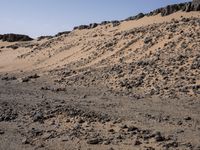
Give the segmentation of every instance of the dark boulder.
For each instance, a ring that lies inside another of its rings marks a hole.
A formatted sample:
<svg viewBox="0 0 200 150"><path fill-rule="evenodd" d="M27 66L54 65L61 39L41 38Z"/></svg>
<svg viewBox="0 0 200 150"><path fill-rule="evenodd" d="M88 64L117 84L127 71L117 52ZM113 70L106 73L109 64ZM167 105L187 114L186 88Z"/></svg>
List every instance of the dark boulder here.
<svg viewBox="0 0 200 150"><path fill-rule="evenodd" d="M55 37L61 36L62 35L66 35L70 33L70 31L63 31L65 32L60 32L55 35Z"/></svg>
<svg viewBox="0 0 200 150"><path fill-rule="evenodd" d="M169 5L166 7L161 9L161 14L162 16L166 16L176 12L184 9L186 4L185 2L185 4L183 3L179 4Z"/></svg>
<svg viewBox="0 0 200 150"><path fill-rule="evenodd" d="M200 11L200 0L193 0L192 5L192 10L195 11Z"/></svg>
<svg viewBox="0 0 200 150"><path fill-rule="evenodd" d="M10 48L14 50L19 48L18 45L10 45L5 48Z"/></svg>
<svg viewBox="0 0 200 150"><path fill-rule="evenodd" d="M72 29L75 30L79 29L78 28L78 26L76 26Z"/></svg>
<svg viewBox="0 0 200 150"><path fill-rule="evenodd" d="M44 39L50 39L54 37L52 36L41 36L36 39L39 41L40 41Z"/></svg>
<svg viewBox="0 0 200 150"><path fill-rule="evenodd" d="M35 112L33 116L32 117L34 122L43 122L44 116L42 112Z"/></svg>
<svg viewBox="0 0 200 150"><path fill-rule="evenodd" d="M112 22L108 21L103 21L99 24L102 25L106 25Z"/></svg>
<svg viewBox="0 0 200 150"><path fill-rule="evenodd" d="M161 13L162 9L163 8L158 8L160 9L157 9L153 11L149 12L151 13L146 14L146 16L154 16L160 13Z"/></svg>
<svg viewBox="0 0 200 150"><path fill-rule="evenodd" d="M89 26L87 25L79 25L81 26L74 27L74 30L78 29L81 30L85 29L89 29Z"/></svg>
<svg viewBox="0 0 200 150"><path fill-rule="evenodd" d="M146 14L140 13L138 15L129 17L130 18L125 19L125 21L136 20L143 18L145 15Z"/></svg>
<svg viewBox="0 0 200 150"><path fill-rule="evenodd" d="M89 139L87 142L87 144L95 145L101 143L102 141L102 139L96 138L91 138L93 139Z"/></svg>
<svg viewBox="0 0 200 150"><path fill-rule="evenodd" d="M79 30L86 29L90 28L89 27L88 25L81 25L80 27L79 25Z"/></svg>
<svg viewBox="0 0 200 150"><path fill-rule="evenodd" d="M90 29L95 28L99 25L96 23L91 23L89 26Z"/></svg>
<svg viewBox="0 0 200 150"><path fill-rule="evenodd" d="M188 4L187 2L182 10L186 12L190 12L191 10L192 3L190 1Z"/></svg>
<svg viewBox="0 0 200 150"><path fill-rule="evenodd" d="M33 39L26 35L14 34L3 34L5 35L0 35L0 40L10 42L25 41L29 41L33 40Z"/></svg>
<svg viewBox="0 0 200 150"><path fill-rule="evenodd" d="M143 18L145 15L142 13L140 13L134 17L136 17L136 20L139 19Z"/></svg>
<svg viewBox="0 0 200 150"><path fill-rule="evenodd" d="M82 25L74 27L74 30L80 29L79 30L87 29L91 29L95 28L100 24L94 23L92 23L88 25Z"/></svg>
<svg viewBox="0 0 200 150"><path fill-rule="evenodd" d="M115 27L120 25L120 21L116 20L112 21L111 22L114 28Z"/></svg>
<svg viewBox="0 0 200 150"><path fill-rule="evenodd" d="M147 37L144 39L144 43L147 44L152 42L152 37Z"/></svg>
<svg viewBox="0 0 200 150"><path fill-rule="evenodd" d="M183 11L187 12L194 11L199 11L200 9L200 0L193 0L193 2L180 3L180 4L169 5L165 7L157 9L145 15L150 16L156 15L160 13L162 16L166 16L176 12L179 11Z"/></svg>
<svg viewBox="0 0 200 150"><path fill-rule="evenodd" d="M191 69L200 69L200 56L197 56L193 61L191 67Z"/></svg>

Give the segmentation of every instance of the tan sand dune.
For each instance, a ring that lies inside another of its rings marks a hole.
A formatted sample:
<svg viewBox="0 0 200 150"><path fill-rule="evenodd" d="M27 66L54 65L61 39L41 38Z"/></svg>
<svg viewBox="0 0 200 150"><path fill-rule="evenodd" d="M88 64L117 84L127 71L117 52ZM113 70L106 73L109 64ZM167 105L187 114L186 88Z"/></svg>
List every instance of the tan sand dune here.
<svg viewBox="0 0 200 150"><path fill-rule="evenodd" d="M124 21L116 25L110 23L90 29L76 29L68 33L57 36L42 38L29 41L17 42L6 42L0 41L0 149L31 149L68 149L81 149L86 150L93 149L112 150L123 149L127 150L138 149L152 150L169 149L200 149L200 108L200 12L184 12L180 11L167 16L156 15L152 16L146 16L138 20Z"/></svg>
<svg viewBox="0 0 200 150"><path fill-rule="evenodd" d="M128 41L125 39L119 40L117 45L113 48L114 50L109 51L103 47L106 42L112 41L114 34L121 32L127 32L132 29L153 24L168 22L172 19L180 20L183 16L187 18L194 17L200 18L198 17L200 16L199 12L193 12L187 13L183 12L179 12L165 17L161 17L160 15L145 17L141 19L133 21L129 21L123 22L120 26L116 27L115 26L116 30L112 31L112 27L108 27L106 30L104 26L98 27L94 29L90 30L72 31L71 36L55 38L50 41L53 41L50 48L43 45L50 42L45 40L40 42L34 41L29 44L40 44L41 46L40 50L35 50L28 56L23 59L18 59L17 57L24 54L28 53L32 50L29 48L25 48L24 51L21 47L16 50L8 49L1 50L7 52L1 52L1 68L5 68L0 72L7 72L18 69L24 70L29 70L42 68L45 70L50 70L55 68L59 66L61 67L66 64L70 64L72 62L76 63L82 60L80 59L88 59L89 55L94 57L94 53L99 53L98 57L88 61L88 63L82 64L80 68L93 66L97 64L101 61L108 58L118 52L124 45L123 41L126 42ZM96 45L100 45L99 47L100 51L103 51L103 48L105 52L101 52L100 53L96 50ZM15 43L2 43L1 41L1 45L12 45ZM73 43L70 48L66 43ZM132 44L131 47L135 48L139 46ZM93 37L95 33L99 37ZM24 62L31 65L24 65L23 67ZM88 47L90 49L85 52ZM105 26L111 26L110 24ZM49 55L53 55L50 57L49 59ZM144 45L140 45L141 47Z"/></svg>

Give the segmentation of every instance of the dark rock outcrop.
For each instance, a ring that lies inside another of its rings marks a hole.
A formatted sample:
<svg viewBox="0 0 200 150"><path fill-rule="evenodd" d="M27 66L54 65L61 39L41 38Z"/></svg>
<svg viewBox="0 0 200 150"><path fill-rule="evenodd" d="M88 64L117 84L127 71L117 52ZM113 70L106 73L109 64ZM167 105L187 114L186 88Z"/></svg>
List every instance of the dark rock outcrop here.
<svg viewBox="0 0 200 150"><path fill-rule="evenodd" d="M192 5L192 10L195 11L200 11L200 0L193 0Z"/></svg>
<svg viewBox="0 0 200 150"><path fill-rule="evenodd" d="M124 20L120 21L116 20L117 21L103 21L100 23L99 24L95 23L87 25L83 25L75 27L74 26L74 30L79 29L79 30L86 29L91 29L97 27L99 25L106 25L110 23L114 26L113 27L120 25L121 22L124 21L137 20L142 18L146 16L152 16L156 15L161 14L161 16L166 16L179 11L183 11L187 12L194 11L200 11L200 0L194 0L191 2L189 2L177 4L169 5L165 7L157 9L151 12L146 14L140 13L138 15L134 16L132 16Z"/></svg>
<svg viewBox="0 0 200 150"><path fill-rule="evenodd" d="M130 18L125 19L125 21L136 20L143 18L145 15L142 13L137 14L139 15L128 17Z"/></svg>
<svg viewBox="0 0 200 150"><path fill-rule="evenodd" d="M0 40L10 42L25 41L29 41L33 40L33 39L26 35L14 34L3 34L5 35L0 35Z"/></svg>
<svg viewBox="0 0 200 150"><path fill-rule="evenodd" d="M111 22L114 28L115 27L120 25L120 21L116 20L112 21Z"/></svg>
<svg viewBox="0 0 200 150"><path fill-rule="evenodd" d="M185 6L186 5L188 4L175 4L173 5L169 5L166 7L165 8L161 8L161 16L166 16L181 10L184 10Z"/></svg>
<svg viewBox="0 0 200 150"><path fill-rule="evenodd" d="M55 37L59 37L60 36L69 34L71 31L63 31L65 32L60 32L53 36L41 36L36 39L39 41L40 41L44 39L51 39Z"/></svg>
<svg viewBox="0 0 200 150"><path fill-rule="evenodd" d="M155 10L145 15L149 16L153 16L159 14L161 14L161 16L166 16L176 12L180 10L184 10L187 4L182 3L180 4L168 5L168 6L161 8Z"/></svg>
<svg viewBox="0 0 200 150"><path fill-rule="evenodd" d="M129 17L130 18L125 19L125 21L134 20L136 20L144 17L145 16L153 16L159 14L161 14L161 16L165 16L169 15L178 11L183 11L187 12L194 11L200 11L200 0L193 0L193 2L182 3L178 4L169 5L165 7L157 9L151 12L146 14L140 13L138 15Z"/></svg>
<svg viewBox="0 0 200 150"><path fill-rule="evenodd" d="M41 36L36 39L39 41L40 41L44 39L50 39L54 37L52 36Z"/></svg>
<svg viewBox="0 0 200 150"><path fill-rule="evenodd" d="M95 28L99 25L96 23L91 23L89 26L90 29Z"/></svg>
<svg viewBox="0 0 200 150"><path fill-rule="evenodd" d="M89 26L87 25L82 25L74 27L74 30L78 29L81 30L85 29L89 29Z"/></svg>
<svg viewBox="0 0 200 150"><path fill-rule="evenodd" d="M110 21L103 21L99 24L101 25L105 25L111 23Z"/></svg>
<svg viewBox="0 0 200 150"><path fill-rule="evenodd" d="M162 16L166 16L176 12L179 11L183 11L187 12L194 11L199 11L200 9L200 0L193 0L193 2L181 3L179 4L169 5L165 7L157 9L153 11L146 15L150 16L155 15L156 15L160 13L161 13Z"/></svg>
<svg viewBox="0 0 200 150"><path fill-rule="evenodd" d="M63 31L65 32L60 32L55 35L55 37L61 36L62 35L66 35L70 33L70 31Z"/></svg>
<svg viewBox="0 0 200 150"><path fill-rule="evenodd" d="M76 29L80 30L87 29L91 29L95 28L100 25L106 25L110 23L114 26L112 27L115 27L119 25L120 25L121 22L117 20L113 20L115 21L104 21L98 24L99 23L92 23L88 25L82 25L74 27L74 30L78 30Z"/></svg>

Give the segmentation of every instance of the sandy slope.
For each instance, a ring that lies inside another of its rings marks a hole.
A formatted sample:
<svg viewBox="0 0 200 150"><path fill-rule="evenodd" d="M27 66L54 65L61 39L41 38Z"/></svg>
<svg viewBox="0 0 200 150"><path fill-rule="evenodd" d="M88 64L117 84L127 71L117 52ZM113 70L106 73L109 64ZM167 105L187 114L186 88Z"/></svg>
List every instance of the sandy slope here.
<svg viewBox="0 0 200 150"><path fill-rule="evenodd" d="M105 150L120 149L190 149L200 149L200 121L199 117L200 75L200 12L179 12L165 17L158 16L145 17L139 20L123 22L115 28L110 24L99 26L93 29L75 30L68 34L39 41L9 43L0 41L0 145L0 149L86 149L101 149Z"/></svg>
<svg viewBox="0 0 200 150"><path fill-rule="evenodd" d="M73 71L67 79L77 81L78 86L84 83L91 84L89 80L93 78L98 85L103 80L103 84L108 86L117 91L127 90L136 94L143 95L154 93L158 93L156 91L161 89L160 94L169 95L175 90L176 92L185 91L183 88L187 89L188 93L191 94L192 86L196 86L200 79L195 77L199 76L199 71L195 69L191 70L191 65L199 58L195 58L199 55L198 49L199 43L199 12L193 12L187 13L183 12L179 12L162 18L160 15L147 17L138 20L122 22L120 26L114 27L110 24L99 26L93 29L75 30L68 34L53 38L48 40L46 39L39 41L35 40L31 42L7 43L1 43L1 45L17 45L19 49L5 48L1 49L0 58L0 72L4 73L9 72L31 71L36 70L41 73L47 73L56 69L67 69ZM86 81L77 80L74 78L79 78L84 72L92 69L95 75L85 75ZM118 70L123 67L118 76L112 74L113 72ZM188 74L188 70L190 74L187 79L180 78L185 74ZM140 79L139 84L134 80L137 80ZM189 56L187 51L192 51ZM105 68L102 73L101 67ZM172 64L174 60L177 64ZM101 77L104 74L109 74L105 76ZM182 67L183 72L180 71ZM59 75L58 78L63 77ZM168 79L170 74L171 78ZM188 20L184 18L190 18ZM136 85L136 91L134 88Z"/></svg>
<svg viewBox="0 0 200 150"><path fill-rule="evenodd" d="M152 25L150 24L169 22L173 19L181 20L181 16L188 17L195 17L199 18L200 15L199 12L191 12L189 13L179 12L170 16L162 17L159 15L155 16L147 17L134 21L123 22L120 26L113 28L112 29L111 25L101 26L91 30L85 30L77 31L79 30L74 31L68 35L56 38L49 40L44 40L40 42L36 41L23 43L19 43L20 48L14 50L5 48L1 50L0 60L1 68L0 72L6 72L20 70L27 70L40 69L44 71L57 68L58 66L61 67L67 64L70 64L74 62L80 62L85 58L87 63L80 64L78 68L81 67L97 67L97 63L114 55L122 48L127 41L131 41L138 38L138 34L128 39L118 39L116 46L112 47L113 50L109 51L108 49L104 47L106 43L112 42L115 34L118 33L123 32L123 33L138 27ZM127 54L127 50L131 48L135 48L129 53L134 52L134 49L141 48L143 45L142 40L144 39L140 38L141 42L136 42L131 45L132 46L124 49ZM2 43L1 41L1 46L12 45L15 43ZM31 44L33 46L25 48L22 46ZM17 57L22 55L26 56L21 59ZM163 44L155 46L162 48ZM96 59L94 55L99 55ZM90 56L95 58L89 59ZM101 50L105 48L104 52ZM100 53L96 50L99 49ZM186 27L184 30L190 27ZM152 49L156 49L153 46ZM167 40L166 42L171 40Z"/></svg>

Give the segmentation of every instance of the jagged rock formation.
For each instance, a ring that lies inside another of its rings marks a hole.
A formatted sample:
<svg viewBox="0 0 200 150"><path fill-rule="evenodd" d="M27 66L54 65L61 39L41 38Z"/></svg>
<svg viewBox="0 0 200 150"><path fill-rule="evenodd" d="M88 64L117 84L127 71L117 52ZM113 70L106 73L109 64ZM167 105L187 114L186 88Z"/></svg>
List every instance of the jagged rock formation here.
<svg viewBox="0 0 200 150"><path fill-rule="evenodd" d="M192 5L194 11L199 11L200 9L200 0L193 0Z"/></svg>
<svg viewBox="0 0 200 150"><path fill-rule="evenodd" d="M156 15L160 13L161 13L162 16L166 16L176 12L179 11L184 11L188 12L193 11L199 11L200 9L200 2L199 0L195 0L192 2L183 3L179 4L169 5L166 7L158 9L148 14L149 15Z"/></svg>
<svg viewBox="0 0 200 150"><path fill-rule="evenodd" d="M53 36L41 36L36 39L39 41L40 41L44 39L51 39L55 37L59 37L60 36L69 34L71 31L63 31L65 32L60 32Z"/></svg>
<svg viewBox="0 0 200 150"><path fill-rule="evenodd" d="M79 30L86 29L92 29L98 26L99 25L105 25L110 23L114 26L113 27L120 25L120 21L116 20L112 20L114 21L103 21L99 24L95 23L92 23L88 25L82 25L74 27L74 30L79 29Z"/></svg>
<svg viewBox="0 0 200 150"><path fill-rule="evenodd" d="M33 39L26 35L14 34L3 34L5 35L0 35L0 40L10 42L25 41L29 41L33 40Z"/></svg>
<svg viewBox="0 0 200 150"><path fill-rule="evenodd" d="M70 31L63 31L65 32L60 32L55 35L55 37L61 36L62 35L66 35L70 33Z"/></svg>
<svg viewBox="0 0 200 150"><path fill-rule="evenodd" d="M126 19L126 21L130 20L134 20L139 19L145 16L153 16L159 14L161 14L161 16L165 16L169 15L178 11L184 11L188 12L193 11L200 11L200 1L198 0L193 0L193 2L181 3L179 4L169 5L165 7L157 9L149 13L145 14L143 14L141 13L135 16L130 17Z"/></svg>
<svg viewBox="0 0 200 150"><path fill-rule="evenodd" d="M39 41L40 41L44 39L50 39L54 37L52 36L41 36L36 39Z"/></svg>
<svg viewBox="0 0 200 150"><path fill-rule="evenodd" d="M119 21L104 21L98 24L96 23L88 25L82 25L75 27L74 26L74 30L79 29L79 30L86 29L91 29L97 27L99 25L105 25L110 23L113 24L113 27L117 26L121 23L120 22L124 21L137 20L144 17L145 16L153 16L159 14L161 14L161 16L166 16L179 11L183 11L187 12L194 11L200 11L200 1L198 0L193 0L193 2L189 2L177 4L169 5L165 7L157 9L151 12L146 14L140 13L138 15L129 17L127 19Z"/></svg>
<svg viewBox="0 0 200 150"><path fill-rule="evenodd" d="M128 17L130 18L124 19L127 21L132 20L136 20L144 17L146 15L142 13L137 14L139 15Z"/></svg>

